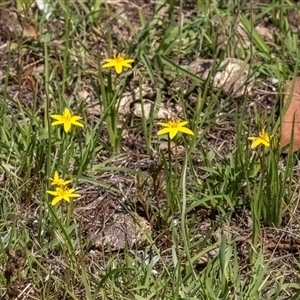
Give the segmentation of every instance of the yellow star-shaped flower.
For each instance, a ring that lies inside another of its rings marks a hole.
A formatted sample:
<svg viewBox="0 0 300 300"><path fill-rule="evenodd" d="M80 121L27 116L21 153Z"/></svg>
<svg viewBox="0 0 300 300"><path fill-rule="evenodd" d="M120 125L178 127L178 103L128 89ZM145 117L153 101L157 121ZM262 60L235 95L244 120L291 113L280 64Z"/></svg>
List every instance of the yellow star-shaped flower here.
<svg viewBox="0 0 300 300"><path fill-rule="evenodd" d="M105 62L107 63L103 65L103 69L104 68L114 67L117 74L119 74L122 72L123 68L123 67L132 68L131 64L135 61L132 59L125 59L125 54L123 53L119 53L117 56L115 52L114 54L114 58L112 59L104 59L104 63Z"/></svg>
<svg viewBox="0 0 300 300"><path fill-rule="evenodd" d="M67 108L65 108L63 114L64 115L51 115L51 118L57 120L51 123L52 126L64 124L64 130L66 133L71 129L71 125L75 125L80 127L84 127L84 125L78 121L82 119L82 117L78 116L72 116L70 110Z"/></svg>
<svg viewBox="0 0 300 300"><path fill-rule="evenodd" d="M70 202L70 198L76 198L82 196L79 194L74 193L75 191L75 189L69 189L65 187L57 187L55 191L49 191L51 190L45 191L49 194L54 196L56 197L52 200L51 205L54 205L58 203L59 201L64 200L68 202Z"/></svg>
<svg viewBox="0 0 300 300"><path fill-rule="evenodd" d="M66 180L66 181L59 177L59 175L57 171L55 171L53 180L51 177L50 180L52 181L51 185L53 186L57 185L55 186L61 187L65 186L72 182L72 180Z"/></svg>
<svg viewBox="0 0 300 300"><path fill-rule="evenodd" d="M162 135L168 133L169 133L170 140L171 139L172 139L176 136L178 132L182 132L190 135L194 135L194 133L189 129L185 127L184 126L188 124L188 121L182 121L182 123L179 119L177 120L172 120L166 123L157 123L157 124L165 127L157 132L157 135Z"/></svg>
<svg viewBox="0 0 300 300"><path fill-rule="evenodd" d="M251 145L252 150L253 149L262 144L267 147L271 146L270 145L270 135L263 129L264 130L260 131L258 137L248 137L248 141L249 140L253 141Z"/></svg>

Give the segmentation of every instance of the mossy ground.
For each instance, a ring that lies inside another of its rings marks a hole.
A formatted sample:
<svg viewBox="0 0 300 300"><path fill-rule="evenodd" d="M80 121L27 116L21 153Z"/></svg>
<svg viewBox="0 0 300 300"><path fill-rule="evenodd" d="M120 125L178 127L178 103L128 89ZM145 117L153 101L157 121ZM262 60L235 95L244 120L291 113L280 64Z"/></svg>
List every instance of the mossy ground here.
<svg viewBox="0 0 300 300"><path fill-rule="evenodd" d="M274 134L279 131L283 93L286 81L296 76L299 70L299 34L300 18L298 4L293 1L117 1L51 1L51 15L39 10L35 1L5 1L0 4L0 215L0 265L3 272L0 276L0 299L291 299L299 299L299 265L298 261L299 237L299 170L296 156L251 149L247 137L255 135L263 128ZM251 92L238 96L224 94L213 86L214 71L204 80L186 70L198 58L216 60L235 58L245 61L253 71ZM143 243L129 244L123 250L95 244L91 236L101 236L117 216L138 214L151 229ZM169 114L188 120L195 137L179 135L172 145L165 137L158 137L157 112L162 103ZM52 208L51 199L46 193L55 170L72 179L81 198L71 203L61 202ZM84 119L85 129L75 128L67 135L57 127L51 127L51 114L61 113L65 106ZM135 59L133 67L118 75L112 70L102 69L103 59L112 57L114 50L126 53L126 57ZM148 118L135 115L136 103L146 107L146 103L151 103L151 111ZM121 110L114 108L120 99L127 99ZM279 207L279 214L272 205Z"/></svg>

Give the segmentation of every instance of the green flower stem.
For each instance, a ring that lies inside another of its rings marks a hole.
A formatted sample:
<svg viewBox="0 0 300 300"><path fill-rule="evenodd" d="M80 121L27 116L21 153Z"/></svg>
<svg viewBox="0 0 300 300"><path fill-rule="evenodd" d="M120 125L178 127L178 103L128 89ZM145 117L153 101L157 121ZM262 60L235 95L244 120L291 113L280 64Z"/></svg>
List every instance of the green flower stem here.
<svg viewBox="0 0 300 300"><path fill-rule="evenodd" d="M106 122L111 145L115 153L120 153L120 145L121 135L118 128L118 111L117 98L121 93L124 88L123 85L119 85L119 88L114 92L116 84L114 86L112 83L111 73L108 74L107 81L107 89L105 86L103 77L100 71L99 76L103 109L103 112L105 116L104 118Z"/></svg>
<svg viewBox="0 0 300 300"><path fill-rule="evenodd" d="M261 175L258 186L257 191L253 200L251 203L251 211L253 220L252 227L253 228L252 233L252 242L254 246L258 245L260 238L260 231L261 227L260 224L262 216L263 203L262 199L263 195L264 181L264 175L266 171L265 157L264 148L263 149L259 147L258 150L258 156L260 161ZM255 250L253 250L251 255L251 259L255 261L256 254Z"/></svg>
<svg viewBox="0 0 300 300"><path fill-rule="evenodd" d="M167 183L168 190L167 195L167 218L169 218L169 216L173 215L174 205L174 191L173 172L172 160L171 149L171 140L169 136L168 138L168 163L167 170L168 168Z"/></svg>

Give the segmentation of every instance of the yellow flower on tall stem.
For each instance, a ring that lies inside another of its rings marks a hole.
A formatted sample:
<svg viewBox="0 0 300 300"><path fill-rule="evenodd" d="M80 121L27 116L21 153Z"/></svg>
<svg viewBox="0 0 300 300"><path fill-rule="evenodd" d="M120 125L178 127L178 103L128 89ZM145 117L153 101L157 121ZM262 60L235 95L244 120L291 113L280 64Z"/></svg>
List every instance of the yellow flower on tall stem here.
<svg viewBox="0 0 300 300"><path fill-rule="evenodd" d="M51 125L54 126L58 125L62 125L64 126L64 130L66 133L70 130L72 125L78 126L80 127L84 127L84 125L78 121L82 119L82 117L74 115L75 116L72 116L70 110L67 108L65 108L63 114L61 115L51 115L51 118L55 119L57 121L52 122Z"/></svg>
<svg viewBox="0 0 300 300"><path fill-rule="evenodd" d="M189 135L194 135L193 131L186 127L183 127L188 124L188 121L182 121L182 122L178 119L176 120L172 120L166 123L164 123L158 122L157 124L162 126L165 127L157 132L157 135L162 135L168 133L171 140L172 139L178 134L176 133L180 132L185 133Z"/></svg>
<svg viewBox="0 0 300 300"><path fill-rule="evenodd" d="M72 182L72 180L67 180L65 181L64 179L60 178L58 172L56 171L55 170L54 177L49 179L52 181L51 185L53 186L57 185L55 186L61 187L65 186Z"/></svg>
<svg viewBox="0 0 300 300"><path fill-rule="evenodd" d="M248 137L248 140L252 140L251 149L253 149L262 144L263 145L266 147L270 147L270 142L271 136L263 129L264 130L260 131L258 136L256 137Z"/></svg>
<svg viewBox="0 0 300 300"><path fill-rule="evenodd" d="M123 68L123 67L132 68L131 64L135 61L132 59L125 59L125 55L124 53L120 53L117 55L116 56L116 51L114 54L114 58L110 59L104 59L104 63L105 62L107 63L103 65L103 69L104 68L114 67L117 74L119 74L122 72Z"/></svg>
<svg viewBox="0 0 300 300"><path fill-rule="evenodd" d="M59 201L64 200L68 202L70 202L70 198L76 198L81 196L80 194L74 193L75 191L75 189L70 189L64 186L60 186L62 187L57 187L55 191L49 191L51 190L45 191L49 194L54 196L56 197L52 200L51 205L54 205L58 203Z"/></svg>

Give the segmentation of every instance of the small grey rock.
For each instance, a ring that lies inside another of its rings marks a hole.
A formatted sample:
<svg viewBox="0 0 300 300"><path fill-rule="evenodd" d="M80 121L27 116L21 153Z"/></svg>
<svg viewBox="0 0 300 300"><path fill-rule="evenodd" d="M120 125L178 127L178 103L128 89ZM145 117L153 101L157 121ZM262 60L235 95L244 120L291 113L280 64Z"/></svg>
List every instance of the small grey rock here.
<svg viewBox="0 0 300 300"><path fill-rule="evenodd" d="M112 250L121 250L127 248L131 248L135 246L139 247L147 241L147 237L151 236L151 227L148 221L135 213L128 214L124 213L115 213L112 217L111 222L100 232L91 236L92 245L96 247L101 247L108 248Z"/></svg>
<svg viewBox="0 0 300 300"><path fill-rule="evenodd" d="M190 64L188 70L192 73L200 77L205 80L211 77L213 85L215 89L221 89L222 93L227 96L231 95L238 98L244 95L245 93L250 94L251 92L252 84L248 79L252 77L253 72L248 64L241 60L233 58L228 58L220 62L215 60L205 59L198 59Z"/></svg>

